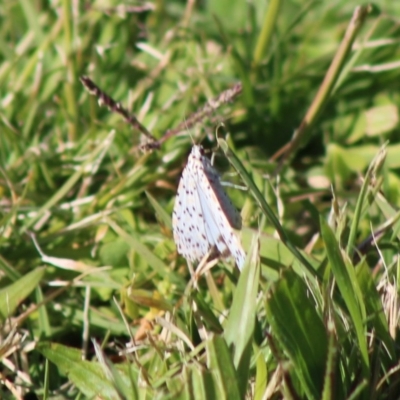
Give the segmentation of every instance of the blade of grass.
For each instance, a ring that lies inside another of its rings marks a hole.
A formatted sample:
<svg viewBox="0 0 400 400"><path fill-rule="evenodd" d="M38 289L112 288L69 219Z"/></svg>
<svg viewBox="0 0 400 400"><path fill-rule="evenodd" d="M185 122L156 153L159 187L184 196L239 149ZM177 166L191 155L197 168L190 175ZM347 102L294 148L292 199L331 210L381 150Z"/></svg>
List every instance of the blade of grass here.
<svg viewBox="0 0 400 400"><path fill-rule="evenodd" d="M333 232L323 217L320 216L321 234L325 244L326 251L330 266L337 283L340 292L348 309L356 333L361 356L363 376L367 379L369 375L369 362L366 338L365 315L366 315L365 308L353 266L343 260L341 252L335 236Z"/></svg>
<svg viewBox="0 0 400 400"><path fill-rule="evenodd" d="M106 223L123 239L139 254L142 256L151 267L154 270L162 277L168 280L172 283L178 284L180 288L185 286L183 279L178 274L173 274L164 262L160 259L142 243L141 237L135 237L130 235L126 232L116 223L110 219L106 219Z"/></svg>
<svg viewBox="0 0 400 400"><path fill-rule="evenodd" d="M226 323L224 334L227 345L233 348L233 361L238 373L243 378L239 382L241 390L243 396L246 393L249 370L249 365L252 348L251 346L255 323L257 304L257 299L260 271L259 248L259 235L254 235L251 247L247 255L245 264L240 276L238 284L234 295L233 302L228 319Z"/></svg>
<svg viewBox="0 0 400 400"><path fill-rule="evenodd" d="M239 387L237 374L236 374L232 357L228 347L224 339L219 336L214 336L207 342L207 354L209 367L213 373L214 380L220 392L218 398L223 399L230 399L228 400L236 399L238 400L242 398Z"/></svg>
<svg viewBox="0 0 400 400"><path fill-rule="evenodd" d="M218 138L218 143L224 152L230 162L240 175L243 181L249 189L258 204L263 212L273 225L282 241L292 253L300 262L305 267L304 271L311 280L315 283L314 275L318 275L318 273L300 252L292 243L272 210L267 203L259 190L239 159L229 148L225 140Z"/></svg>
<svg viewBox="0 0 400 400"><path fill-rule="evenodd" d="M294 366L293 373L298 377L307 399L318 399L322 391L325 365L326 367L327 339L326 332L321 317L317 312L317 308L313 296L309 294L310 288L304 283L303 278L288 269L278 282L272 286L267 295L266 306L266 314L273 333L277 338L289 356Z"/></svg>
<svg viewBox="0 0 400 400"><path fill-rule="evenodd" d="M268 2L268 6L263 23L261 31L258 37L257 43L255 47L253 58L253 67L256 68L258 67L271 41L273 32L277 22L278 18L279 11L282 4L282 0L273 0Z"/></svg>
<svg viewBox="0 0 400 400"><path fill-rule="evenodd" d="M339 393L335 393L336 386L336 382L339 378L336 376L337 366L337 358L339 354L339 350L336 338L336 333L334 327L334 323L332 319L330 319L327 326L328 334L328 347L326 368L325 372L324 385L323 394L322 392L321 400L334 400Z"/></svg>
<svg viewBox="0 0 400 400"><path fill-rule="evenodd" d="M364 204L364 201L366 197L371 180L374 178L381 168L386 156L386 144L380 150L370 165L365 176L363 184L360 191L355 209L354 216L351 223L349 236L346 251L350 258L352 257L355 249L355 241L362 212Z"/></svg>
<svg viewBox="0 0 400 400"><path fill-rule="evenodd" d="M145 192L146 195L154 209L156 213L156 214L160 220L168 229L172 230L172 226L171 217L165 210L149 192Z"/></svg>
<svg viewBox="0 0 400 400"><path fill-rule="evenodd" d="M112 399L118 399L117 391L113 383L106 376L100 364L95 362L83 361L81 358L81 351L77 349L67 347L59 344L42 343L37 346L38 351L59 368L62 373L67 374L71 380L84 394L90 398L97 397L100 393L103 398Z"/></svg>
<svg viewBox="0 0 400 400"><path fill-rule="evenodd" d="M41 267L42 268L37 268L28 273L23 276L18 280L11 284L5 287L0 290L0 320L5 321L9 316L13 314L18 305L33 291L42 279L47 268Z"/></svg>
<svg viewBox="0 0 400 400"><path fill-rule="evenodd" d="M266 387L268 380L268 373L266 361L264 355L259 347L253 344L253 351L255 355L255 362L256 374L255 385L254 400L262 400Z"/></svg>
<svg viewBox="0 0 400 400"><path fill-rule="evenodd" d="M39 209L34 217L27 221L21 229L21 234L25 232L47 212L63 198L64 198L73 187L86 172L88 168L94 166L97 168L101 160L105 155L111 145L116 131L112 131L107 136L105 140L99 143L99 144L92 152L89 157L80 167L64 184L55 194L51 196L49 200Z"/></svg>
<svg viewBox="0 0 400 400"><path fill-rule="evenodd" d="M98 343L94 340L92 340L96 355L103 372L105 376L109 379L113 386L118 393L120 399L133 400L139 399L137 387L132 380L127 380L117 369L114 364L109 361L106 357ZM132 364L126 364L127 368L132 367Z"/></svg>
<svg viewBox="0 0 400 400"><path fill-rule="evenodd" d="M43 43L46 35L45 35L37 18L36 19L37 14L33 3L28 0L19 0L20 5L21 9L24 13L24 15L29 27L29 30L34 32L34 36L38 44Z"/></svg>
<svg viewBox="0 0 400 400"><path fill-rule="evenodd" d="M365 300L365 304L369 321L369 322L374 328L376 332L376 336L381 339L391 359L395 359L396 357L395 344L390 334L389 329L388 322L382 307L382 299L379 293L372 275L371 274L368 266L364 261L361 264L357 266L356 272L361 291Z"/></svg>
<svg viewBox="0 0 400 400"><path fill-rule="evenodd" d="M295 132L291 141L285 151L284 155L282 156L278 170L282 167L284 162L293 157L295 153L304 141L305 136L308 134L315 123L319 114L320 114L331 94L335 84L342 70L355 39L365 21L367 16L372 10L371 5L359 6L355 8L353 15L345 33L344 37L334 57L322 83L313 101L299 127Z"/></svg>
<svg viewBox="0 0 400 400"><path fill-rule="evenodd" d="M217 393L214 382L210 373L210 372L205 369L199 368L197 366L191 368L191 378L193 391L191 399L202 400L206 400L213 399L217 398Z"/></svg>
<svg viewBox="0 0 400 400"><path fill-rule="evenodd" d="M51 337L52 331L50 320L50 319L47 308L45 306L38 308L39 319L38 317L39 329L41 333L41 337ZM44 303L45 300L41 286L37 286L35 291L36 299L36 303L39 304Z"/></svg>
<svg viewBox="0 0 400 400"><path fill-rule="evenodd" d="M242 82L243 98L245 103L247 107L251 107L255 105L255 100L253 92L253 86L250 79L245 62L235 46L232 46L232 41L227 35L219 18L214 16L215 21L219 30L220 35L224 43L227 48L231 48L231 52L234 63L240 77L240 81Z"/></svg>

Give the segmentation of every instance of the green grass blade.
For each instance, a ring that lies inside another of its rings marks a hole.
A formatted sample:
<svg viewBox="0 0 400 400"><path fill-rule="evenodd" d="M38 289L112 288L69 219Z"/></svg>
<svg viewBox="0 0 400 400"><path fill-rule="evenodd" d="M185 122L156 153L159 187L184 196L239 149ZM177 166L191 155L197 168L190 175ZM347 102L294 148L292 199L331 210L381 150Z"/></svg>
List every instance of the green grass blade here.
<svg viewBox="0 0 400 400"><path fill-rule="evenodd" d="M80 350L63 346L58 344L41 343L37 348L46 358L56 365L61 372L68 375L71 380L87 397L92 398L98 396L109 399L120 399L118 393L113 384L105 374L102 367L99 363L86 361L82 360Z"/></svg>
<svg viewBox="0 0 400 400"><path fill-rule="evenodd" d="M95 342L93 342L95 350L96 355L99 363L105 376L112 382L113 386L116 390L120 398L125 400L134 400L138 399L138 393L137 388L135 384L132 380L127 380L115 366L115 365L108 360L103 353L99 345ZM125 366L129 368L131 366L128 362Z"/></svg>
<svg viewBox="0 0 400 400"><path fill-rule="evenodd" d="M191 370L192 395L191 398L198 400L206 400L216 398L218 394L216 390L215 383L214 383L212 374L207 369L203 368L193 367Z"/></svg>
<svg viewBox="0 0 400 400"><path fill-rule="evenodd" d="M271 42L274 29L276 25L280 8L283 2L280 0L273 0L268 2L268 6L264 21L263 22L261 31L258 38L254 53L253 60L253 66L257 68L265 54L266 50Z"/></svg>
<svg viewBox="0 0 400 400"><path fill-rule="evenodd" d="M0 290L0 319L4 322L6 318L12 315L17 307L22 301L28 297L37 286L42 279L47 268L42 267L35 269L23 276L19 279L11 284L1 289Z"/></svg>
<svg viewBox="0 0 400 400"><path fill-rule="evenodd" d="M198 2L177 0L85 6L84 2L65 0L58 2L19 0L1 6L0 53L0 290L2 323L0 355L13 362L0 385L0 399L35 394L40 397L173 399L268 398L302 399L391 398L398 393L398 290L400 286L399 239L400 160L398 72L400 68L399 26L400 1L380 2L378 13L369 13L370 7L345 0L293 2L280 0L243 2L219 1ZM240 238L249 259L241 275L230 261L220 260L203 275L191 276L191 266L176 251L171 232L171 208L190 146L201 143L208 148L216 145L213 133L221 123L230 125L227 144L219 140L227 155L215 168L233 165L247 191L229 191L234 204L243 204ZM100 102L108 105L107 95L115 98L114 113L87 92L78 80L80 75L87 75L106 92ZM81 363L81 353L94 354L88 338L95 336L108 358L96 363ZM49 350L59 370L34 347L43 338L63 345ZM338 250L331 246L329 232L322 237L319 218L330 214ZM141 153L142 131L161 140L155 151ZM372 159L388 139L384 169ZM286 161L279 177L274 174L278 157ZM30 231L37 239L37 245L28 238ZM283 155L292 143L293 152ZM46 263L45 273L36 270ZM7 321L16 322L10 331Z"/></svg>
<svg viewBox="0 0 400 400"><path fill-rule="evenodd" d="M33 3L28 0L19 0L21 8L24 12L24 15L31 31L34 32L34 36L39 44L43 42L45 36L42 29L40 25L40 21L38 19L38 14L35 8Z"/></svg>
<svg viewBox="0 0 400 400"><path fill-rule="evenodd" d="M255 387L254 400L262 400L268 380L268 372L266 362L264 355L261 351L257 346L253 345L255 357L256 357L256 372Z"/></svg>
<svg viewBox="0 0 400 400"><path fill-rule="evenodd" d="M335 388L340 387L338 382L339 378L337 374L338 369L337 366L337 358L339 354L339 349L336 337L336 333L334 328L334 324L332 320L329 320L327 325L328 341L328 346L326 368L325 372L324 385L323 394L322 392L321 400L334 400L338 395Z"/></svg>
<svg viewBox="0 0 400 400"><path fill-rule="evenodd" d="M350 229L349 237L346 250L347 253L351 258L354 252L355 242L356 236L361 217L365 199L366 197L371 180L376 176L377 170L380 170L386 156L386 144L380 150L370 165L364 178L363 184L360 192L358 197L356 206Z"/></svg>
<svg viewBox="0 0 400 400"><path fill-rule="evenodd" d="M334 57L321 85L318 90L313 101L294 136L293 137L282 161L287 159L290 155L292 157L302 143L304 145L305 139L310 132L331 94L335 84L343 68L356 37L364 23L368 14L371 10L371 5L357 6L355 9L342 41Z"/></svg>
<svg viewBox="0 0 400 400"><path fill-rule="evenodd" d="M322 392L324 373L326 367L327 347L327 335L321 318L317 313L315 304L312 298L307 294L308 288L299 276L293 272L287 270L279 281L273 285L267 296L266 308L267 316L273 333L277 338L282 346L289 355L291 361L294 365L293 373L297 376L308 399L319 399Z"/></svg>
<svg viewBox="0 0 400 400"><path fill-rule="evenodd" d="M225 328L224 335L226 342L233 352L234 356L234 365L242 379L239 381L239 385L245 383L245 387L241 386L242 394L245 394L247 386L247 376L249 372L249 365L252 348L252 341L255 324L257 305L257 299L260 273L259 250L259 239L258 235L254 235L252 245L246 259L245 265L240 275L239 280L234 296L230 312Z"/></svg>
<svg viewBox="0 0 400 400"><path fill-rule="evenodd" d="M382 307L382 300L367 264L363 261L356 269L357 280L364 300L369 324L373 326L377 336L384 344L386 350L392 359L396 358L395 343L390 333L387 318Z"/></svg>
<svg viewBox="0 0 400 400"><path fill-rule="evenodd" d="M338 244L334 234L322 216L320 217L321 230L321 234L324 241L329 263L341 294L351 317L352 322L356 332L361 359L362 370L365 377L369 377L369 362L366 338L365 316L365 307L360 293L361 293L353 266L344 261Z"/></svg>
<svg viewBox="0 0 400 400"><path fill-rule="evenodd" d="M225 341L221 336L213 336L207 343L207 352L209 363L209 367L213 374L214 380L219 392L218 399L235 399L239 400L243 398L240 392L238 380L234 366L233 358Z"/></svg>
<svg viewBox="0 0 400 400"><path fill-rule="evenodd" d="M218 143L231 163L238 172L263 212L277 231L281 239L293 254L301 263L305 268L305 272L314 282L314 276L318 273L299 251L291 242L276 216L265 200L261 193L237 156L230 150L225 140L218 138Z"/></svg>
<svg viewBox="0 0 400 400"><path fill-rule="evenodd" d="M83 176L89 171L87 170L97 169L103 158L111 145L116 131L112 131L106 138L105 140L99 143L97 147L93 150L88 158L68 180L64 184L56 193L52 195L48 201L38 210L35 216L27 221L21 231L22 234L28 229L56 204L62 199L63 199L79 180Z"/></svg>
<svg viewBox="0 0 400 400"><path fill-rule="evenodd" d="M155 271L162 277L169 280L174 283L179 285L180 287L184 287L184 281L177 274L172 274L166 264L159 258L147 247L143 244L139 237L137 237L130 235L126 232L115 222L109 219L107 221L111 228L135 250L151 267Z"/></svg>
<svg viewBox="0 0 400 400"><path fill-rule="evenodd" d="M165 226L171 230L172 230L172 226L171 217L165 210L149 192L146 192L146 195L154 209L159 219Z"/></svg>

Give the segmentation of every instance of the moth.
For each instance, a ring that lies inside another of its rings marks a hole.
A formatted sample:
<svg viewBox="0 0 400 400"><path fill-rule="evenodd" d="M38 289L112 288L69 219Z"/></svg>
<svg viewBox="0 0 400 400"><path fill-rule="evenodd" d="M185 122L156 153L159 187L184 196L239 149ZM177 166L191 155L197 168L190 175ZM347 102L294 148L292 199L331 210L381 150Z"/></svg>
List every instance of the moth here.
<svg viewBox="0 0 400 400"><path fill-rule="evenodd" d="M222 187L218 173L212 165L210 160L205 156L203 148L198 145L194 145L188 159L187 164L183 171L178 188L172 218L174 240L177 246L178 253L182 255L191 262L201 261L206 254L216 254L223 258L233 257L239 269L243 268L246 255L236 231L241 229L241 217Z"/></svg>

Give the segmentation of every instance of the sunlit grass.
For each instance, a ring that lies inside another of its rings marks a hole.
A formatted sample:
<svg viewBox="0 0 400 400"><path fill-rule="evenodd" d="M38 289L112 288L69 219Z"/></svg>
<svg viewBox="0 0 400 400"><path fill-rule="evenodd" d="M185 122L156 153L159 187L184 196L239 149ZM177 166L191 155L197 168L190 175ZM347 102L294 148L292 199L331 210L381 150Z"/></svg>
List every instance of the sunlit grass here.
<svg viewBox="0 0 400 400"><path fill-rule="evenodd" d="M1 342L0 398L20 398L30 392L41 398L218 398L304 398L309 399L396 398L398 391L398 253L399 145L398 76L400 4L382 1L381 9L364 7L354 16L358 4L352 1L298 3L273 1L265 4L221 1L198 4L170 1L131 6L99 1L88 6L68 1L50 5L23 1L1 6L0 125L0 183L1 203L0 269L2 273L0 294ZM171 215L179 178L193 142L216 151L216 165L225 179L248 189L226 188L234 204L241 209L243 221L242 240L248 256L241 275L230 261L221 262L200 276L192 276L185 260L177 254L171 231ZM81 84L80 76L87 76L133 114L157 141L169 130L182 126L153 152L140 151L144 136L120 116L100 106ZM241 82L241 94L210 108L199 123L192 123L208 102Z"/></svg>

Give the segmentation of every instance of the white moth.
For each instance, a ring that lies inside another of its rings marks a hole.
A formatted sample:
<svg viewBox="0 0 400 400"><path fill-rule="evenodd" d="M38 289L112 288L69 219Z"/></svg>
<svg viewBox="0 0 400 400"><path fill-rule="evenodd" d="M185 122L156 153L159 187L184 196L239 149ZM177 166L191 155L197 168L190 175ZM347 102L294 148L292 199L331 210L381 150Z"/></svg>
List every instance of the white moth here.
<svg viewBox="0 0 400 400"><path fill-rule="evenodd" d="M200 261L206 254L215 253L224 258L232 256L241 271L246 257L240 241L234 229L241 229L241 217L222 187L218 174L207 157L203 153L202 146L194 145L188 159L187 165L183 171L179 185L173 213L173 233L178 252L191 262Z"/></svg>

